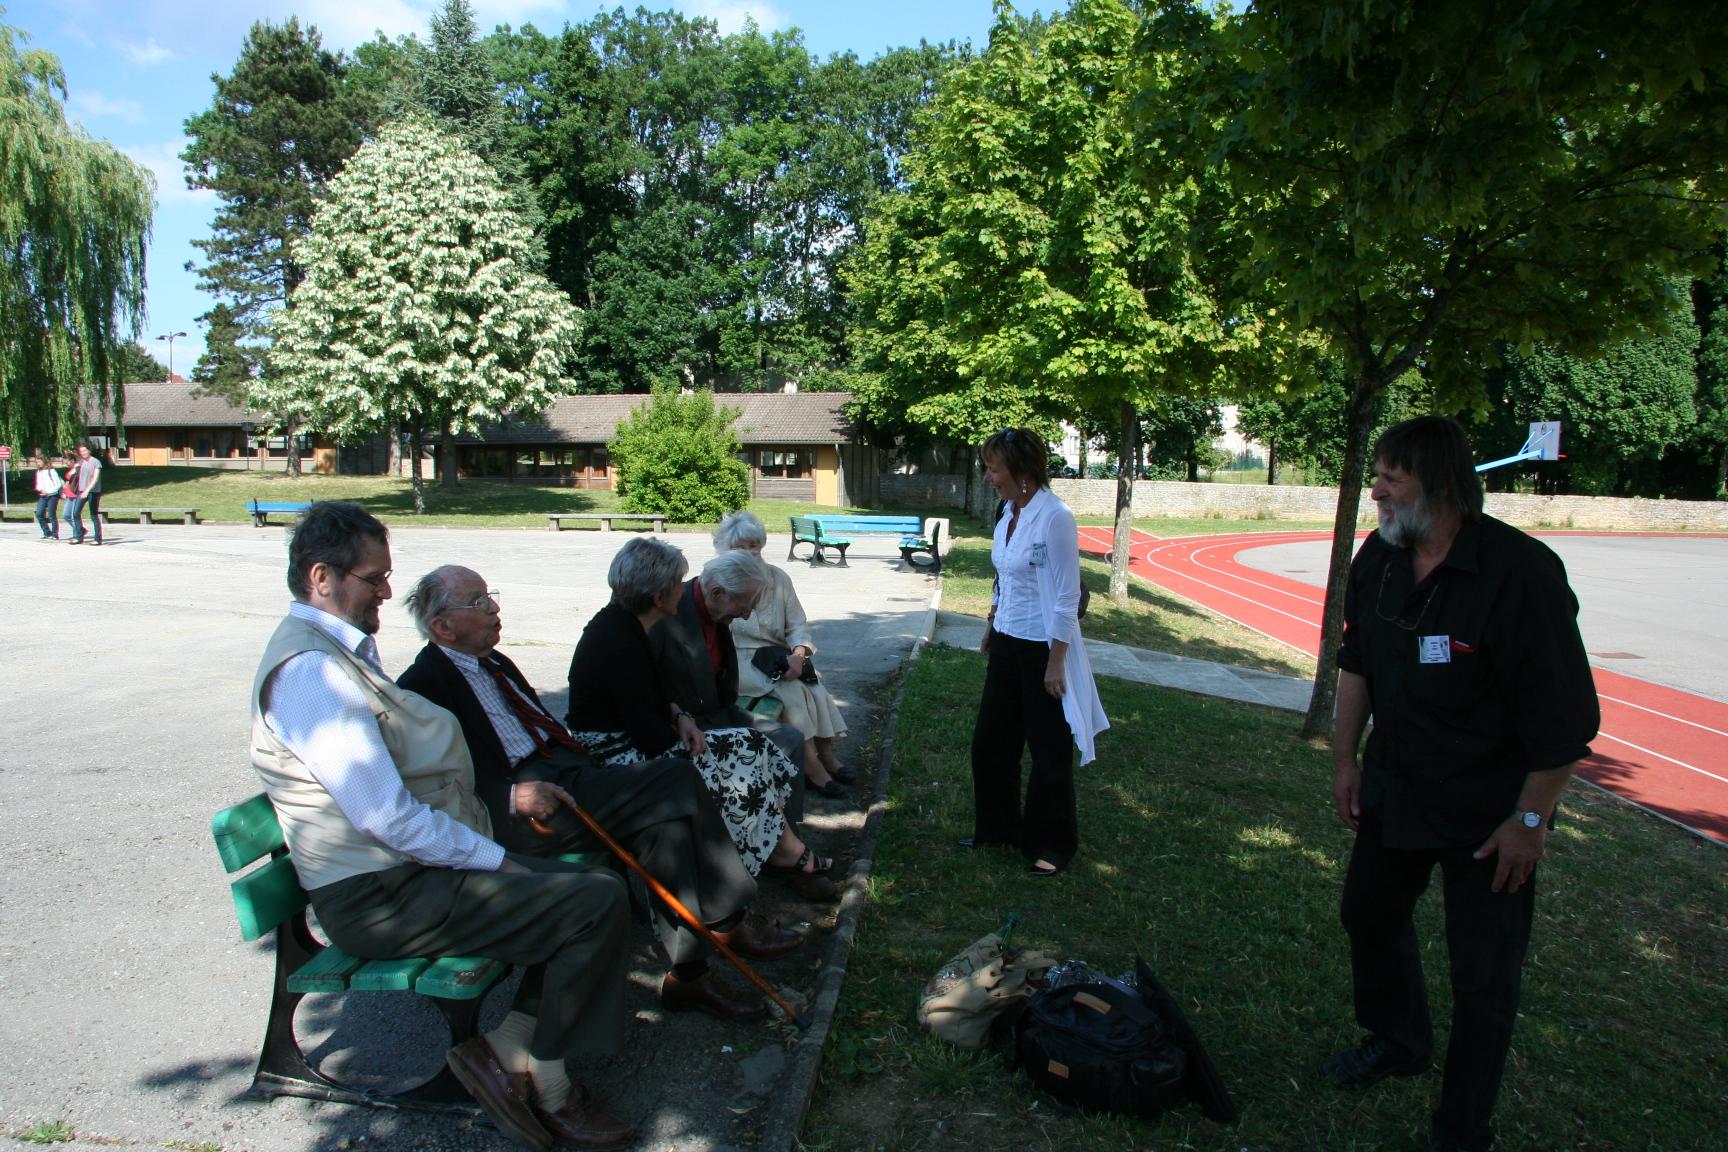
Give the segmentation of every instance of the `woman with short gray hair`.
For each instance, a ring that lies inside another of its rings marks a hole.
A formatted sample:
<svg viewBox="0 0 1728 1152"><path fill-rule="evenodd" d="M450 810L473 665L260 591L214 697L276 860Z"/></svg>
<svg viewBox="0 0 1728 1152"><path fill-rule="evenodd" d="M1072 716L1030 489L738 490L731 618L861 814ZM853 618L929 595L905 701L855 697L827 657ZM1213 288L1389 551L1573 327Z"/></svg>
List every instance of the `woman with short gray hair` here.
<svg viewBox="0 0 1728 1152"><path fill-rule="evenodd" d="M847 732L843 719L827 688L820 683L811 660L816 652L807 618L788 573L764 562L770 582L748 618L733 622L732 637L736 647L740 696L750 698L776 697L783 706L782 720L800 731L805 739L804 771L809 788L833 800L847 795L844 785L855 783L857 778L836 756L835 741ZM721 554L750 554L760 559L768 535L760 519L746 510L726 515L712 536Z"/></svg>
<svg viewBox="0 0 1728 1152"><path fill-rule="evenodd" d="M676 547L650 537L635 537L618 550L608 570L613 599L590 620L574 652L569 673L569 710L565 720L575 738L606 763L625 764L675 753L689 755L718 802L740 856L750 873L813 855L790 827L785 811L799 769L766 734L744 721L705 729L692 713L702 714L699 704L667 690L672 679L650 640L651 631L676 615L685 592L686 559ZM759 566L728 564L711 574L712 560L701 578L709 583L707 602L723 616L740 610L747 613L765 578Z"/></svg>

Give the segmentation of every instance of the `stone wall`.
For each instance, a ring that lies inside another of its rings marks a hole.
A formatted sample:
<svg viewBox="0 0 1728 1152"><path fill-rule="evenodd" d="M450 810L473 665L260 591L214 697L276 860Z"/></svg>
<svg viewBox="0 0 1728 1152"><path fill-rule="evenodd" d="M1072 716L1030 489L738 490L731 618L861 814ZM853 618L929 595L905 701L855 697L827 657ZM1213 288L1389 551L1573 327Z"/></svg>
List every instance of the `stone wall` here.
<svg viewBox="0 0 1728 1152"><path fill-rule="evenodd" d="M1692 501L1491 493L1486 496L1487 513L1521 527L1583 530L1728 532L1728 501ZM1335 514L1337 489L1316 487L1142 481L1134 484L1134 516L1201 519L1292 520L1330 522ZM884 504L918 507L964 507L965 476L922 474L882 476ZM1108 517L1114 513L1115 481L1059 479L1051 481L1051 489L1079 515ZM993 499L981 480L974 483L974 514L988 517ZM1364 527L1376 523L1375 507L1364 493L1358 520Z"/></svg>

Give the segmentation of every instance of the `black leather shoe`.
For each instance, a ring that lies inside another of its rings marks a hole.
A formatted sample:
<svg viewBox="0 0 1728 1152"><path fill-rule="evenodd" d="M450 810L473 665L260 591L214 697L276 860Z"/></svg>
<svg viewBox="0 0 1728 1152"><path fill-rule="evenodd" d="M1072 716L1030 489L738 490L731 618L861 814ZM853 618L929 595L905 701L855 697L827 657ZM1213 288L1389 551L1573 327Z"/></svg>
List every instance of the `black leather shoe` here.
<svg viewBox="0 0 1728 1152"><path fill-rule="evenodd" d="M820 786L806 780L808 790L827 798L840 799L848 797L847 788L836 778L832 778Z"/></svg>
<svg viewBox="0 0 1728 1152"><path fill-rule="evenodd" d="M1380 1036L1370 1036L1357 1046L1338 1052L1323 1062L1319 1070L1321 1077L1340 1087L1367 1087L1389 1076L1408 1077L1424 1074L1430 1069L1430 1057L1413 1057Z"/></svg>
<svg viewBox="0 0 1728 1152"><path fill-rule="evenodd" d="M857 773L848 767L842 767L830 772L831 778L845 785L855 785L858 781Z"/></svg>
<svg viewBox="0 0 1728 1152"><path fill-rule="evenodd" d="M659 997L661 1005L669 1011L701 1011L723 1020L746 1020L767 1016L767 1007L763 1000L741 994L727 987L711 970L697 981L681 981L669 972L664 976Z"/></svg>

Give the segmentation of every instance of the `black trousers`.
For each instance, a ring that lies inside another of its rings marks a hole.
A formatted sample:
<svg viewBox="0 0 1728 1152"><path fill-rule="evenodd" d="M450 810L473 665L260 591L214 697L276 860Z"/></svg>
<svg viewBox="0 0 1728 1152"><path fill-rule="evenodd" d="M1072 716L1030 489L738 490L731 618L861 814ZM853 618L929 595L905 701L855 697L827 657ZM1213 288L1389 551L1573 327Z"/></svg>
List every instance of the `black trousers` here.
<svg viewBox="0 0 1728 1152"><path fill-rule="evenodd" d="M1487 1149L1494 1141L1491 1121L1516 1018L1523 965L1530 939L1535 898L1534 875L1515 893L1490 891L1497 858L1472 859L1477 845L1435 850L1403 850L1384 846L1378 813L1364 812L1345 879L1340 916L1350 939L1356 1017L1360 1026L1421 1058L1433 1053L1433 1032L1412 914L1436 864L1440 867L1454 1012L1439 1106L1433 1118L1433 1136L1466 1149Z"/></svg>
<svg viewBox="0 0 1728 1152"><path fill-rule="evenodd" d="M321 926L338 947L366 960L426 956L479 956L526 967L513 1006L538 1020L529 1051L539 1059L614 1055L621 1045L624 985L629 949L628 897L615 875L552 859L513 854L509 858L531 870L528 874L437 868L411 863L329 884L308 893Z"/></svg>
<svg viewBox="0 0 1728 1152"><path fill-rule="evenodd" d="M978 843L1017 845L1028 860L1042 859L1064 868L1077 852L1078 840L1073 761L1075 744L1060 701L1045 692L1044 677L1050 654L1049 644L995 633L991 638L985 685L971 745L975 809L974 838ZM1021 802L1021 761L1028 746L1031 753L1031 768L1026 787L1024 809Z"/></svg>
<svg viewBox="0 0 1728 1152"><path fill-rule="evenodd" d="M562 785L585 810L698 918L708 925L726 923L748 908L758 889L734 846L721 812L694 765L687 758L669 757L620 766L601 765L571 749L553 748L548 755L531 757L518 766L518 780L548 780ZM551 822L554 836L534 835L523 818L493 812L494 825L506 847L547 856L572 851L605 851L603 843L570 810L561 808ZM655 931L672 964L689 964L706 958L711 946L655 900L653 904Z"/></svg>

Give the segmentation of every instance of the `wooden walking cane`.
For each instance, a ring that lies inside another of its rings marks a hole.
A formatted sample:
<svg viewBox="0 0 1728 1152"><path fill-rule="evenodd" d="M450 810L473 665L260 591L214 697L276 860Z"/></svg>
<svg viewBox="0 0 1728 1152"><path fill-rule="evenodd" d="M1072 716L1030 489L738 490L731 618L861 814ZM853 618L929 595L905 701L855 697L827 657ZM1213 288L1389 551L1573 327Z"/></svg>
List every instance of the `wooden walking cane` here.
<svg viewBox="0 0 1728 1152"><path fill-rule="evenodd" d="M769 998L798 1029L807 1030L811 1022L808 1015L794 1012L788 1002L746 964L717 934L697 917L589 814L569 797L563 796L559 800L570 808L589 830L634 873L692 930L706 940L748 980ZM555 830L539 820L530 818L530 825L542 835L551 835Z"/></svg>

